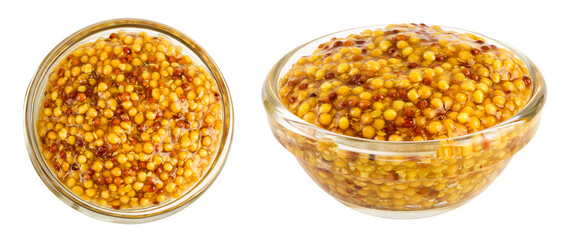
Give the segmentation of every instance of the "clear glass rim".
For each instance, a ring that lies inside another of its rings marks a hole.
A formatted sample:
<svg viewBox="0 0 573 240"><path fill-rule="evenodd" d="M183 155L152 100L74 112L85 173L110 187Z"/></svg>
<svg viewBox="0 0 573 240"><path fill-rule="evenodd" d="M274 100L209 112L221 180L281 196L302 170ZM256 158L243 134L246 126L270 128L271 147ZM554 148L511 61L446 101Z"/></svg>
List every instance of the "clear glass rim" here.
<svg viewBox="0 0 573 240"><path fill-rule="evenodd" d="M103 21L88 26L72 34L58 44L43 60L34 75L27 89L24 106L24 134L29 157L37 173L48 188L61 200L75 209L89 216L106 221L122 223L142 223L157 220L173 214L181 210L199 198L211 185L219 174L227 159L233 135L234 116L232 100L228 86L220 70L212 59L204 49L192 39L174 28L160 23L143 19L123 18ZM42 155L40 146L37 140L37 130L35 124L35 120L38 113L35 110L34 101L39 90L43 94L45 84L52 68L57 65L64 55L68 53L87 38L98 36L104 32L111 30L120 30L122 29L135 29L165 36L172 40L174 44L183 47L185 51L191 52L200 61L194 60L196 64L203 65L215 80L219 88L222 104L223 129L217 154L213 159L210 167L199 181L178 198L157 206L124 210L116 210L102 207L82 199L73 193L66 187L61 182L46 163Z"/></svg>
<svg viewBox="0 0 573 240"><path fill-rule="evenodd" d="M513 52L525 65L530 72L530 77L532 81L532 90L531 97L524 108L512 117L492 127L473 133L455 137L437 140L390 142L349 136L335 133L306 122L288 110L281 102L278 92L278 85L284 71L291 67L286 65L292 61L294 57L310 54L317 47L311 47L327 41L334 37L345 37L350 34L357 34L365 30L372 30L385 27L390 24L381 24L348 29L328 34L312 40L297 47L285 55L273 66L266 79L262 91L262 97L267 113L283 126L287 124L293 127L288 129L311 139L330 140L338 144L339 148L350 149L359 149L364 152L379 153L381 148L385 151L391 150L397 152L406 152L419 151L420 156L424 154L420 147L430 150L444 142L458 142L463 143L469 141L476 136L497 134L498 130L532 119L540 113L546 99L546 85L540 72L534 63L520 51L495 39L470 31L458 28L441 26L444 31L454 31L458 33L470 33L483 38L489 43ZM311 52L302 52L309 49Z"/></svg>

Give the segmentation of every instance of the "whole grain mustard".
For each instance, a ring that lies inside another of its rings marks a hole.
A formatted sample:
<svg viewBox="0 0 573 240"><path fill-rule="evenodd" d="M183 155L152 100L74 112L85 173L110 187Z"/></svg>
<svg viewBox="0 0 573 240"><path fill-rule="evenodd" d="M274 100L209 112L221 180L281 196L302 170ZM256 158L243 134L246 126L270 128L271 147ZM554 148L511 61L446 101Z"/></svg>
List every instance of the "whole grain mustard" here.
<svg viewBox="0 0 573 240"><path fill-rule="evenodd" d="M156 205L179 197L198 182L210 166L217 151L222 129L220 97L217 84L209 73L201 66L197 65L165 36L150 36L144 32L134 33L119 31L93 41L81 44L61 60L50 75L44 95L37 125L41 148L45 159L61 182L75 194L85 200L93 202L101 206L116 209L140 208Z"/></svg>
<svg viewBox="0 0 573 240"><path fill-rule="evenodd" d="M497 124L511 117L523 107L530 97L531 83L527 70L522 61L505 49L499 48L470 33L447 32L436 26L430 27L423 24L403 24L350 35L345 38L336 38L322 44L310 55L299 59L282 79L280 93L282 103L292 112L307 122L340 134L384 141L419 141L449 138L479 131Z"/></svg>

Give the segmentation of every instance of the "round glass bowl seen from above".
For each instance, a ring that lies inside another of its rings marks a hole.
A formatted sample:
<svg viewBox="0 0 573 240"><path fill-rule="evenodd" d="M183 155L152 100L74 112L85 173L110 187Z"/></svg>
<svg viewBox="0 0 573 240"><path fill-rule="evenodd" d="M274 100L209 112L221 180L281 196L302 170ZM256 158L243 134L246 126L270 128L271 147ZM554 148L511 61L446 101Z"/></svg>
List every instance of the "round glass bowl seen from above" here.
<svg viewBox="0 0 573 240"><path fill-rule="evenodd" d="M42 180L51 191L64 202L73 208L89 216L106 221L122 223L139 223L157 220L173 214L181 210L190 204L203 194L214 181L220 172L226 160L233 134L233 107L228 87L219 69L205 50L189 37L175 29L157 22L140 19L115 19L94 24L80 30L66 38L49 53L40 65L29 86L26 95L24 109L24 116L26 143L29 155L35 169ZM182 54L190 57L195 65L204 68L206 73L210 75L216 84L220 95L222 131L213 158L195 184L183 192L179 197L167 200L158 204L151 204L146 207L118 209L101 206L93 202L85 200L71 191L55 174L51 166L47 164L43 155L36 124L39 118L38 114L42 107L42 102L50 74L62 60L82 44L92 42L101 37L105 38L120 30L129 33L138 33L143 32L151 36L162 36L169 40L174 46L182 48Z"/></svg>
<svg viewBox="0 0 573 240"><path fill-rule="evenodd" d="M515 153L524 147L534 135L538 127L542 108L546 97L546 88L542 75L534 64L521 52L503 43L479 34L457 28L443 27L442 29L459 33L470 33L482 38L488 43L510 51L526 65L532 81L531 97L521 111L505 121L494 126L475 133L439 140L394 142L372 140L338 134L306 122L288 110L281 102L279 93L280 81L298 59L309 55L321 44L329 41L334 38L344 38L351 34L358 34L365 30L383 29L388 25L377 25L346 30L321 37L299 46L280 59L273 67L267 77L262 90L262 97L270 127L275 137L288 151L292 153L309 176L326 192L345 205L361 212L379 217L392 218L416 218L432 216L446 212L462 205L481 193L503 170ZM372 177L367 168L385 168L395 172L393 177L384 176Z"/></svg>

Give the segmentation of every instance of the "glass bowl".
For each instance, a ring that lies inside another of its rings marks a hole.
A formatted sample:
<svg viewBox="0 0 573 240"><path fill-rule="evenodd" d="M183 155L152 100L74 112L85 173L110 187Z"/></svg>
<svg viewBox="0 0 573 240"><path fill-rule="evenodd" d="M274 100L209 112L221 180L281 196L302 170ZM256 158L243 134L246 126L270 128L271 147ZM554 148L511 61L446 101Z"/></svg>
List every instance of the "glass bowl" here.
<svg viewBox="0 0 573 240"><path fill-rule="evenodd" d="M546 87L542 76L538 69L524 54L509 46L493 39L465 30L447 27L441 29L463 33L471 33L483 38L489 43L513 52L525 63L532 80L531 98L521 111L502 123L475 133L440 140L392 142L366 139L337 134L306 122L289 111L281 102L279 94L279 81L299 58L312 53L321 44L335 38L343 38L351 34L357 34L365 30L383 29L388 25L377 25L346 30L321 37L299 46L280 59L273 67L267 77L262 90L262 96L270 127L275 137L288 151L292 153L309 176L325 191L340 202L351 208L370 215L388 218L419 218L437 215L459 207L481 193L503 170L515 154L527 144L538 128L541 112L546 96ZM374 169L381 169L388 174L371 174Z"/></svg>
<svg viewBox="0 0 573 240"><path fill-rule="evenodd" d="M111 222L126 223L139 223L152 221L166 217L180 211L201 196L214 181L220 172L226 160L232 139L233 127L233 107L228 87L219 69L205 50L189 37L173 28L156 22L140 19L114 19L91 25L72 34L56 46L44 59L33 77L26 94L24 109L24 116L26 143L30 159L35 169L42 180L53 193L64 202L78 211L95 218ZM206 167L195 184L182 191L179 196L157 204L136 208L115 209L101 206L76 194L62 183L50 165L46 163L39 140L38 130L36 126L42 106L42 100L50 75L60 61L70 54L80 45L88 42L92 42L101 37L105 38L120 30L130 33L137 33L144 32L151 36L161 36L166 38L175 46L181 47L182 54L189 56L196 66L203 67L206 73L210 74L216 84L220 95L221 107L221 132L218 144L214 146L215 152L211 161Z"/></svg>

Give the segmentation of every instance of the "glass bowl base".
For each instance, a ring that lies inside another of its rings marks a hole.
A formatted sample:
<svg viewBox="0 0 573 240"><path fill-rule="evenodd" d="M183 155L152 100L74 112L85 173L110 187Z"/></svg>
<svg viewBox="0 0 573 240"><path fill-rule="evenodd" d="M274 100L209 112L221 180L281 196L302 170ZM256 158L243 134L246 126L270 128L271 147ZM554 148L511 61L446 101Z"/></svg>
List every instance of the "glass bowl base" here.
<svg viewBox="0 0 573 240"><path fill-rule="evenodd" d="M348 207L365 214L377 217L392 219L414 219L430 217L442 214L457 208L462 205L468 201L458 202L458 203L442 207L430 209L420 210L389 210L375 209L367 208L344 202L340 201L340 202Z"/></svg>

